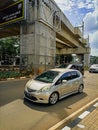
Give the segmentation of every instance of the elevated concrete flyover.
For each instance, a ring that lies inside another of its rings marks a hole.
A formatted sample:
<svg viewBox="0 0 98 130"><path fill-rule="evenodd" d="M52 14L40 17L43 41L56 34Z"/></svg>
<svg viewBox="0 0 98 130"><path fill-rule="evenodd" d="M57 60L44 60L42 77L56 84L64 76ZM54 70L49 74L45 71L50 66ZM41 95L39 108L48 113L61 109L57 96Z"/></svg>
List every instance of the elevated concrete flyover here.
<svg viewBox="0 0 98 130"><path fill-rule="evenodd" d="M87 48L86 47L88 43L88 39L83 38L83 35L79 28L80 27L73 27L66 17L62 12L61 15L61 28L60 32L56 32L56 37L57 45L57 49L58 47L60 51L56 53L61 53L63 50L63 54L66 53L68 53L68 49L69 50L69 54L73 53L77 52L75 53L79 53L80 49L82 49L81 52L82 53L86 53ZM79 52L78 50L79 48ZM65 49L65 52L64 51ZM67 52L66 51L67 49Z"/></svg>
<svg viewBox="0 0 98 130"><path fill-rule="evenodd" d="M89 55L90 51L90 48L89 48L87 39L84 39L82 33L78 27L73 27L72 25L54 1L55 0L15 0L17 1L11 0L1 0L0 9L0 20L1 18L0 25L0 38L3 38L8 36L12 36L19 35L20 37L20 51L21 65L24 65L28 67L25 67L31 70L34 70L34 73L40 72L40 69L45 70L51 68L55 65L55 58L56 54L61 55L72 54L76 54ZM87 56L86 58L85 62L86 60L87 62ZM23 63L21 62L24 61Z"/></svg>
<svg viewBox="0 0 98 130"><path fill-rule="evenodd" d="M61 55L73 54L77 54L80 59L80 62L84 62L84 65L88 66L89 64L89 57L90 51L89 40L88 38L84 38L84 23L82 23L82 25L78 27L73 27L72 25L62 11L61 10L60 16L61 22L61 26L60 31L57 31L56 34L56 54ZM80 29L81 27L81 31Z"/></svg>

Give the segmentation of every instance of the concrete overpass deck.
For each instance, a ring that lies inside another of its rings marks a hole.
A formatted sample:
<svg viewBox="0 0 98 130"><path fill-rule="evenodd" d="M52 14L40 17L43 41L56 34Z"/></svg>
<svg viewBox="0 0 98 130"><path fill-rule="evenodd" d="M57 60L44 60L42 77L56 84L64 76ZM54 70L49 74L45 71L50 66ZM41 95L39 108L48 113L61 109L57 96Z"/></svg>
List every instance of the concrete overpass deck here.
<svg viewBox="0 0 98 130"><path fill-rule="evenodd" d="M25 18L15 22L16 21L12 22L14 21L2 25L0 22L0 38L2 38L10 36L14 36L18 35L21 36L21 46L20 46L22 51L24 51L20 53L24 55L28 55L27 57L34 54L35 55L42 55L42 50L43 52L43 56L46 57L46 53L48 52L49 53L48 57L50 62L48 63L51 63L51 56L53 60L54 58L55 49L56 49L56 54L63 55L76 53L74 54L89 54L90 52L89 43L88 45L88 40L83 38L83 32L80 31L79 27L73 27L69 20L67 18L54 1L55 0L19 0L24 2L23 10ZM4 13L4 9L10 7L9 5L11 5L14 3L15 6L15 1L11 0L1 0L0 9L1 7L0 14L1 20ZM29 41L34 41L34 43L33 43L29 43L30 47L32 45L32 47L36 45L36 51L33 47L32 50L34 50L34 51L30 52L29 50L31 49L27 45ZM38 43L40 43L39 49L44 43L44 47L46 46L48 47L47 52L43 48L39 50L37 48L38 48ZM55 48L53 49L51 45L56 43L56 48ZM40 58L38 59L40 60L35 62L41 62L42 58ZM46 59L42 61L46 62ZM27 58L30 59L31 57ZM30 64L32 63L27 62ZM9 16L10 18L10 13ZM23 40L26 39L25 41ZM25 46L24 48L22 47ZM25 48L26 50L23 49ZM17 3L18 0L16 2ZM54 49L54 53L53 51Z"/></svg>
<svg viewBox="0 0 98 130"><path fill-rule="evenodd" d="M57 13L57 17L60 17L59 19L61 20L61 24L60 31L57 31L56 34L56 38L58 39L57 42L57 47L59 48L63 48L61 47L65 48L67 47L68 48L72 47L73 48L82 47L80 46L84 47L85 47L85 46L87 42L82 36L82 32L80 31L78 27L73 27L72 25L63 13L58 7L54 1L52 1L53 3L54 9L60 12L60 16L58 16L58 15ZM27 24L26 20L25 23L21 22L17 22L12 24L9 24L5 26L1 26L0 29L0 38L11 36L20 35L20 28L21 24ZM3 2L1 2L0 7L1 9L6 7L14 3L16 3L12 0L3 0ZM58 19L55 21L58 22ZM82 37L82 42L81 40Z"/></svg>

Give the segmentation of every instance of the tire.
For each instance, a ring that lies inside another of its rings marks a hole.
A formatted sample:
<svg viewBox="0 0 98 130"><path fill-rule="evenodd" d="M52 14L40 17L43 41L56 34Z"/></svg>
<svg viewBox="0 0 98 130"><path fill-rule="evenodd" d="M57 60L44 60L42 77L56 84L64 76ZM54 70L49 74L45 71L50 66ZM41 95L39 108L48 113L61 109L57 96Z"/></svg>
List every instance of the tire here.
<svg viewBox="0 0 98 130"><path fill-rule="evenodd" d="M80 85L78 89L78 93L81 94L79 93L83 93L84 86L82 85Z"/></svg>
<svg viewBox="0 0 98 130"><path fill-rule="evenodd" d="M88 71L91 73L93 73L93 70Z"/></svg>
<svg viewBox="0 0 98 130"><path fill-rule="evenodd" d="M51 94L49 100L49 104L52 105L56 104L59 98L58 93L55 92Z"/></svg>

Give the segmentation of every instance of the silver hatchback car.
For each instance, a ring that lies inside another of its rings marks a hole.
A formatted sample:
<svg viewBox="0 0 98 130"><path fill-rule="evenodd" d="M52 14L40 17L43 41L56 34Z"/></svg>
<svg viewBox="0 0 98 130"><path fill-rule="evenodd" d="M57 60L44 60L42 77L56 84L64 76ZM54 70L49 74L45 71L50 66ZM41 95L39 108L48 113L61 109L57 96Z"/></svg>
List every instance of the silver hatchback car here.
<svg viewBox="0 0 98 130"><path fill-rule="evenodd" d="M24 94L24 98L25 98L31 101L39 103L48 103L52 105L57 103L57 101L69 95L76 93L82 93L84 88L83 77L81 73L77 70L67 69L55 68L57 69L52 69L45 72L41 74L34 79L29 80L26 85L25 87Z"/></svg>
<svg viewBox="0 0 98 130"><path fill-rule="evenodd" d="M91 73L92 73L96 72L97 74L98 70L98 64L94 64L90 66L89 71Z"/></svg>

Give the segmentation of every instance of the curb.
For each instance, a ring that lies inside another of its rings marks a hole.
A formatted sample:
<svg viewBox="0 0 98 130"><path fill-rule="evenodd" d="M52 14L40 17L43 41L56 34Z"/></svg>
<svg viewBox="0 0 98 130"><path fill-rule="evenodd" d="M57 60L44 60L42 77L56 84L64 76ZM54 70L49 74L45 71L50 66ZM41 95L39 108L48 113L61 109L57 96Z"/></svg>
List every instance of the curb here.
<svg viewBox="0 0 98 130"><path fill-rule="evenodd" d="M98 102L98 98L97 98L93 100L78 110L67 117L56 124L47 130L55 130L66 122L72 118L86 109L91 105L95 103L97 100ZM71 130L69 129L71 128L68 129L68 125L67 127L66 125L67 129L68 130ZM65 130L65 129L64 128L64 130Z"/></svg>
<svg viewBox="0 0 98 130"><path fill-rule="evenodd" d="M92 106L88 108L89 109L85 111L75 119L73 121L63 128L60 130L70 130L76 126L76 125L80 127L80 128L84 128L84 125L79 124L80 122L81 121L88 115L95 110L98 106L98 102L96 103Z"/></svg>
<svg viewBox="0 0 98 130"><path fill-rule="evenodd" d="M18 78L7 78L7 80L11 80L18 79L25 79L27 77L20 77Z"/></svg>
<svg viewBox="0 0 98 130"><path fill-rule="evenodd" d="M24 79L28 78L24 76L25 77L13 78L8 78L6 79L7 81L12 80Z"/></svg>
<svg viewBox="0 0 98 130"><path fill-rule="evenodd" d="M0 81L7 81L14 80L25 79L29 77L18 77L16 78L11 78L1 79Z"/></svg>

